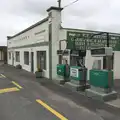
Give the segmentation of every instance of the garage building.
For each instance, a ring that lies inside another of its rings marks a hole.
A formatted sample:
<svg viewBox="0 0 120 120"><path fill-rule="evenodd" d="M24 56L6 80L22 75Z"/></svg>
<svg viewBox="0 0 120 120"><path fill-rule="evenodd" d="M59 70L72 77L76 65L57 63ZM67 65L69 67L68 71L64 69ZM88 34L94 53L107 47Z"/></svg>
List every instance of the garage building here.
<svg viewBox="0 0 120 120"><path fill-rule="evenodd" d="M50 7L47 11L49 16L42 20L13 36L7 36L8 56L8 64L11 65L15 66L19 64L23 67L22 68L26 70L34 73L37 69L40 66L44 71L44 77L52 79L57 79L56 69L56 65L60 62L59 57L57 54L57 50L61 49L65 51L67 44L66 39L70 44L70 40L72 42L73 37L80 38L77 40L76 38L76 44L79 45L79 50L84 49L85 44L86 43L88 44L85 48L87 51L86 56L84 60L85 64L88 69L88 70L92 68L92 63L93 65L94 58L91 57L90 52L91 47L96 45L101 46L106 46L106 41L101 42L101 37L100 39L98 35L94 40L88 39L89 34L94 34L99 32L100 31L95 31L85 30L70 28L63 28L61 25L61 14L62 8L54 7ZM119 46L115 46L120 42L120 34L113 33L109 33L111 38L110 46L114 48L116 48L113 54L115 55L111 59L114 64L113 65L114 75L115 79L119 79L120 77L120 76L119 72L120 68L119 64L120 58ZM69 64L75 64L72 61L70 54L68 53L69 54L63 57L67 59ZM85 43L85 41L86 40L82 38L87 38ZM101 58L102 62L103 61L105 60ZM103 35L103 39L106 39ZM69 48L68 51L70 51ZM61 42L61 47L60 45ZM72 45L71 48L72 50Z"/></svg>

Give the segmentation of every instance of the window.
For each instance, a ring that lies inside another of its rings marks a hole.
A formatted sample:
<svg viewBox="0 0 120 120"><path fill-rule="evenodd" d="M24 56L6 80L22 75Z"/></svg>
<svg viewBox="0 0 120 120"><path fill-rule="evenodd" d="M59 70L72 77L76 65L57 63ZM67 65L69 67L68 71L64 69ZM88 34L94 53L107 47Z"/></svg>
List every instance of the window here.
<svg viewBox="0 0 120 120"><path fill-rule="evenodd" d="M112 70L114 67L114 52L112 56L111 55L110 63L111 65L110 66ZM107 65L106 64L106 57L103 57L103 69L106 69Z"/></svg>
<svg viewBox="0 0 120 120"><path fill-rule="evenodd" d="M24 64L29 65L29 52L24 52Z"/></svg>
<svg viewBox="0 0 120 120"><path fill-rule="evenodd" d="M20 52L18 51L16 51L16 62L20 62Z"/></svg>
<svg viewBox="0 0 120 120"><path fill-rule="evenodd" d="M9 52L9 59L11 59L11 52Z"/></svg>
<svg viewBox="0 0 120 120"><path fill-rule="evenodd" d="M46 51L37 51L37 66L40 66L40 68L46 70Z"/></svg>

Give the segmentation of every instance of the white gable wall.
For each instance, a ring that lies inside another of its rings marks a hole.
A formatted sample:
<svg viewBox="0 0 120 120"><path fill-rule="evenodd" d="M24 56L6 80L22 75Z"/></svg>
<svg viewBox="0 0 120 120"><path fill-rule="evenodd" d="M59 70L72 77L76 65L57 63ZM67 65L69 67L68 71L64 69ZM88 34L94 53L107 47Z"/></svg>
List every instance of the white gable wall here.
<svg viewBox="0 0 120 120"><path fill-rule="evenodd" d="M31 29L18 36L16 36L16 37L9 40L8 41L8 64L12 65L13 61L12 60L12 52L14 55L14 66L18 65L18 64L22 65L22 68L28 71L31 71L31 52L34 52L34 73L37 69L37 51L46 51L46 70L44 70L44 76L48 78L49 78L49 56L48 45L42 46L35 46L33 47L32 45L38 43L38 44L44 42L48 42L48 21L45 22L39 25L38 26ZM24 64L24 51L28 51L29 53L29 65ZM16 62L15 56L16 58L15 53L17 51L21 52L20 53L20 62ZM9 52L11 52L11 59L9 59ZM31 46L26 47L26 45L30 45Z"/></svg>
<svg viewBox="0 0 120 120"><path fill-rule="evenodd" d="M9 40L8 41L8 48L12 47L16 47L26 45L37 43L41 42L48 41L48 22L49 21L45 22L40 25L35 27L28 31L24 32L24 33L13 38ZM37 32L37 36L36 34Z"/></svg>

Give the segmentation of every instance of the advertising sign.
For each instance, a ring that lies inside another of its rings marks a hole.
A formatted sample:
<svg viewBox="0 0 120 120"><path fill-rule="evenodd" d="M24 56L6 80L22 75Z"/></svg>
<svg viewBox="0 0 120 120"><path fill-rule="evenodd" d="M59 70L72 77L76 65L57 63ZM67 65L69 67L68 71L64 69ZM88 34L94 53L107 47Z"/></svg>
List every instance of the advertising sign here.
<svg viewBox="0 0 120 120"><path fill-rule="evenodd" d="M79 73L78 69L74 68L70 68L70 76L73 77L78 78L79 77Z"/></svg>
<svg viewBox="0 0 120 120"><path fill-rule="evenodd" d="M67 31L67 49L80 50L86 50L84 49L90 50L91 48L106 47L107 47L107 36L105 35L96 35L92 37L91 36L95 33L90 32L92 33L82 32L77 32ZM112 47L114 51L115 50L116 50L120 51L120 35L118 34L119 35L115 34L116 35L112 34L112 36L110 33L109 38L109 47Z"/></svg>

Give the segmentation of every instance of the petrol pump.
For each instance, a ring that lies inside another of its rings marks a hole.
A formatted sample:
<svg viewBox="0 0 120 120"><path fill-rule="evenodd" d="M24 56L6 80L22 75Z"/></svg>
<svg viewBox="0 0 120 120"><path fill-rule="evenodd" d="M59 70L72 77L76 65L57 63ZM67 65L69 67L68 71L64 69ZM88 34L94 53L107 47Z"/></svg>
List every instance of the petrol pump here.
<svg viewBox="0 0 120 120"><path fill-rule="evenodd" d="M91 49L91 56L94 57L95 61L94 61L92 69L89 72L89 83L91 87L90 89L86 89L86 94L87 96L92 98L95 99L102 101L107 101L112 100L117 98L117 92L113 90L114 84L114 74L112 68L112 64L113 64L111 60L112 54L113 56L113 51L111 47L105 47L103 48L99 48ZM101 61L101 57L105 57L106 61L106 67L107 68L103 69L103 64L105 64L103 60L103 62Z"/></svg>
<svg viewBox="0 0 120 120"><path fill-rule="evenodd" d="M71 56L70 59L71 63L70 61L70 82L74 85L72 86L76 86L76 89L79 90L86 90L84 89L88 88L87 79L87 68L85 66L85 62L86 50L71 50L70 55Z"/></svg>

